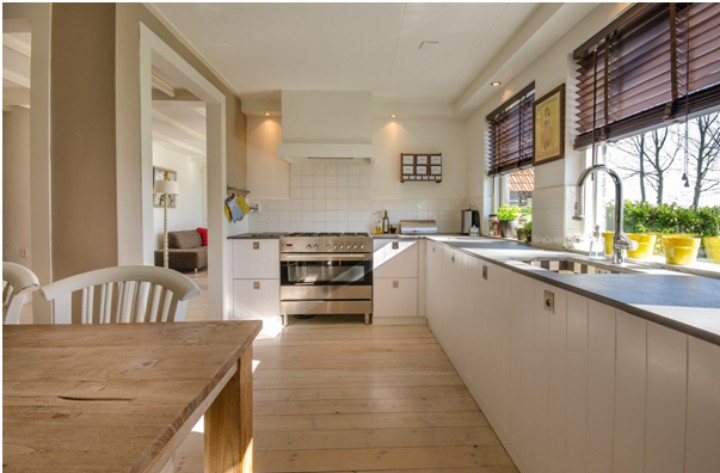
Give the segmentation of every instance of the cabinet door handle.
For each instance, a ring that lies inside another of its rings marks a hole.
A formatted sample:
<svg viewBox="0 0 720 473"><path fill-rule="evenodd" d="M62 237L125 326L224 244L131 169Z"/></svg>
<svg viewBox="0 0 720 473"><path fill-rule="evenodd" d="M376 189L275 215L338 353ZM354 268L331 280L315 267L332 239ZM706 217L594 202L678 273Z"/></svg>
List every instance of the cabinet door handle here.
<svg viewBox="0 0 720 473"><path fill-rule="evenodd" d="M260 242L258 241L253 241L252 245L252 249L255 250L259 250L260 248Z"/></svg>
<svg viewBox="0 0 720 473"><path fill-rule="evenodd" d="M451 262L454 263L455 263L455 255L452 255L451 258Z"/></svg>
<svg viewBox="0 0 720 473"><path fill-rule="evenodd" d="M253 289L257 290L261 288L261 283L258 281L254 281L253 284Z"/></svg>
<svg viewBox="0 0 720 473"><path fill-rule="evenodd" d="M396 250L399 249L399 242L397 241L393 241L392 244L392 249Z"/></svg>

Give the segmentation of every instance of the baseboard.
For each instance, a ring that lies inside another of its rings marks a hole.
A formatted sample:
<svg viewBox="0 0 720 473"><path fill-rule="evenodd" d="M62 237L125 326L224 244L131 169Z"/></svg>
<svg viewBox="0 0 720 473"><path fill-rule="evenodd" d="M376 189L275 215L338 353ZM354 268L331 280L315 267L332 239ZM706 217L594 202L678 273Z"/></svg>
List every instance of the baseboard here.
<svg viewBox="0 0 720 473"><path fill-rule="evenodd" d="M372 321L373 325L427 325L427 317L373 317Z"/></svg>

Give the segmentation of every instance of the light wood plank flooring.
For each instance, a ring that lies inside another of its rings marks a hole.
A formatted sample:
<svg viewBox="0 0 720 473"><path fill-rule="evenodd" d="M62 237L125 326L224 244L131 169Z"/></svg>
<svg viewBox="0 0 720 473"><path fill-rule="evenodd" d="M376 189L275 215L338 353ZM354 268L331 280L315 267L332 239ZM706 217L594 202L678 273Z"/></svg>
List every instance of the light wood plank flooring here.
<svg viewBox="0 0 720 473"><path fill-rule="evenodd" d="M254 358L257 364L254 377L254 471L258 473L285 472L367 472L516 473L517 470L429 329L424 326L395 327L381 326L366 326L360 323L326 325L319 319L289 325L276 338L256 340L254 347ZM202 442L198 434L197 438L190 438L176 459L175 472L201 472Z"/></svg>

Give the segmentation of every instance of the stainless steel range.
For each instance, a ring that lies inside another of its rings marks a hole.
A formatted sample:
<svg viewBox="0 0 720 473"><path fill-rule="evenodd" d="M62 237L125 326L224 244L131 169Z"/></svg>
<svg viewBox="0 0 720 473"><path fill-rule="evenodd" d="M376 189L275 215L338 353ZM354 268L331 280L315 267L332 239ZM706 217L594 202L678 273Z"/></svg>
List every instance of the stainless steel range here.
<svg viewBox="0 0 720 473"><path fill-rule="evenodd" d="M372 310L372 241L368 233L292 233L280 238L280 271L281 275L280 296L280 310L286 326L290 315L364 314L366 324L370 324L370 317Z"/></svg>

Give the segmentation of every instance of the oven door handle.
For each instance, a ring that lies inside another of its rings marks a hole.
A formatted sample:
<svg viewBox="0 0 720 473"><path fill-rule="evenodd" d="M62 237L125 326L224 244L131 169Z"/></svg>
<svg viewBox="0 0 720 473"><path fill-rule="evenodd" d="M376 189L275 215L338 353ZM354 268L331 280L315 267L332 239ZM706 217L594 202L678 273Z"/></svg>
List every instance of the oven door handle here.
<svg viewBox="0 0 720 473"><path fill-rule="evenodd" d="M343 261L372 261L372 254L368 253L356 253L358 254L348 253L322 254L291 253L284 253L280 255L280 262L310 262Z"/></svg>

